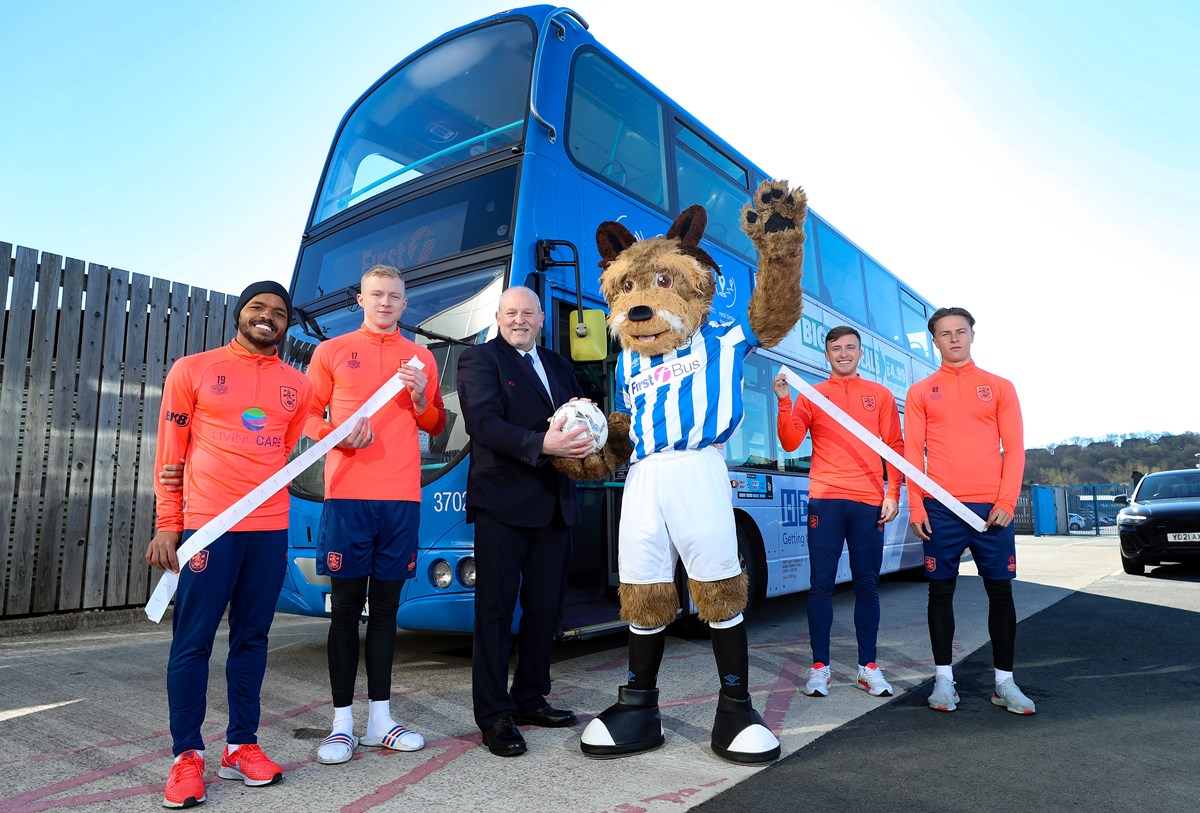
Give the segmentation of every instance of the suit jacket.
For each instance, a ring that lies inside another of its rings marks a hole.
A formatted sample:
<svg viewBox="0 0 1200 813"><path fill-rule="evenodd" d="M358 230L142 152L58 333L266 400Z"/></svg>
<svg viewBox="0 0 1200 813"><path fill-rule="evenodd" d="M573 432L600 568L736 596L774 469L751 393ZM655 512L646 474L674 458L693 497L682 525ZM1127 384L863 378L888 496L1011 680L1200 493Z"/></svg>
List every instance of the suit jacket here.
<svg viewBox="0 0 1200 813"><path fill-rule="evenodd" d="M556 515L567 526L576 524L579 516L575 483L557 471L540 451L553 410L582 393L569 361L552 350L538 346L537 351L553 395L553 401L530 364L500 335L484 344L466 349L458 359L457 390L465 425L472 442L466 501L468 522L473 520L474 512L484 510L500 522L519 527L546 527Z"/></svg>

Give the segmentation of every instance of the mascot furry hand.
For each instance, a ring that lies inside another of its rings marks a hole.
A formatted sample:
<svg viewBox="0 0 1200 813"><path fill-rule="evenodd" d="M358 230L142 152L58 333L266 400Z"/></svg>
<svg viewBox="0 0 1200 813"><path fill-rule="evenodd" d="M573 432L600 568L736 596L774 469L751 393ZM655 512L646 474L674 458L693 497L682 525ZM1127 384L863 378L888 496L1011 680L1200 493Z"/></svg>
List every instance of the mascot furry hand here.
<svg viewBox="0 0 1200 813"><path fill-rule="evenodd" d="M615 460L632 462L624 491L619 533L621 614L630 626L628 683L618 688L618 701L591 721L581 737L582 752L593 757L625 756L656 748L664 743L656 682L664 650L666 625L677 616L678 603L674 582L676 556L682 558L700 619L710 624L720 689L710 746L718 756L738 763L759 764L779 758L780 744L753 706L748 691L748 649L742 612L747 602L747 581L739 566L736 529L724 456L713 446L727 441L742 420L742 359L755 348L776 346L799 320L806 197L801 189L789 189L786 182L766 181L742 212L742 228L755 243L760 261L746 321L716 321L711 316L718 266L699 245L708 217L702 206L690 206L673 222L666 236L639 241L618 222L603 222L596 232L602 263L601 288L610 309L608 324L623 348L617 363L616 410L610 420L610 446L583 463L599 470ZM614 450L627 449L624 459Z"/></svg>

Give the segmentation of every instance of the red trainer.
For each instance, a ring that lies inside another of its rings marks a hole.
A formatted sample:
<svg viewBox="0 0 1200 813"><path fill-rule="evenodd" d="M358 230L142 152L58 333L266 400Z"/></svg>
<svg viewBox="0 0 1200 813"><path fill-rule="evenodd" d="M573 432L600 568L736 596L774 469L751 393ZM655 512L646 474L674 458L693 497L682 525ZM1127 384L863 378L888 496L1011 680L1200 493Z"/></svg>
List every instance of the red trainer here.
<svg viewBox="0 0 1200 813"><path fill-rule="evenodd" d="M174 763L170 771L163 799L163 806L169 808L190 808L205 802L206 798L203 777L205 767L204 760L193 750L182 753L179 760Z"/></svg>
<svg viewBox="0 0 1200 813"><path fill-rule="evenodd" d="M257 744L241 745L233 754L226 748L222 756L219 777L226 779L241 779L247 786L263 786L273 784L282 780L283 776L282 768L265 755Z"/></svg>

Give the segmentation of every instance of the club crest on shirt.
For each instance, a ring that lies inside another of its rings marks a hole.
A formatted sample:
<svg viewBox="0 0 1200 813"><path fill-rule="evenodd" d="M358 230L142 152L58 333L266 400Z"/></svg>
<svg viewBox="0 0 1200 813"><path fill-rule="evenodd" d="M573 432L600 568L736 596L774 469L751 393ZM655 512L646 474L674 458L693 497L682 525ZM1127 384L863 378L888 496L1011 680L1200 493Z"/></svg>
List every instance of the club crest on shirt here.
<svg viewBox="0 0 1200 813"><path fill-rule="evenodd" d="M862 404L864 409L868 411L875 411L876 407L876 397L871 395L866 396L862 396Z"/></svg>
<svg viewBox="0 0 1200 813"><path fill-rule="evenodd" d="M931 390L930 397L931 400L936 400L940 399L941 395L938 387L934 386Z"/></svg>
<svg viewBox="0 0 1200 813"><path fill-rule="evenodd" d="M349 359L346 363L349 368L354 369L358 369L361 365L361 361L354 359Z"/></svg>
<svg viewBox="0 0 1200 813"><path fill-rule="evenodd" d="M330 571L339 571L342 565L342 554L337 552L329 552L327 555L327 566Z"/></svg>
<svg viewBox="0 0 1200 813"><path fill-rule="evenodd" d="M289 412L294 412L298 404L298 392L297 388L289 386L280 386L280 402L284 409Z"/></svg>
<svg viewBox="0 0 1200 813"><path fill-rule="evenodd" d="M984 402L991 402L993 399L992 389L990 385L982 385L976 387L977 398Z"/></svg>
<svg viewBox="0 0 1200 813"><path fill-rule="evenodd" d="M201 550L192 556L189 562L189 568L192 572L199 573L205 570L209 561L209 550Z"/></svg>

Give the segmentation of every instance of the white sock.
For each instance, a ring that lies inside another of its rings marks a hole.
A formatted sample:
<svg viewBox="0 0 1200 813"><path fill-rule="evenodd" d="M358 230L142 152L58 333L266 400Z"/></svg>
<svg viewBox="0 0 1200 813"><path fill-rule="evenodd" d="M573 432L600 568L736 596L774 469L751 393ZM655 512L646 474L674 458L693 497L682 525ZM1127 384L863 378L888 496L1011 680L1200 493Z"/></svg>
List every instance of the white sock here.
<svg viewBox="0 0 1200 813"><path fill-rule="evenodd" d="M996 669L995 672L995 685L997 686L1001 685L1004 681L1013 677L1013 672Z"/></svg>
<svg viewBox="0 0 1200 813"><path fill-rule="evenodd" d="M203 759L205 755L205 751L202 749L194 749L195 754L201 759ZM182 759L183 753L175 757L174 762L178 763Z"/></svg>
<svg viewBox="0 0 1200 813"><path fill-rule="evenodd" d="M396 724L390 713L390 700L369 701L369 715L367 729L367 736L372 737L381 737L389 732Z"/></svg>
<svg viewBox="0 0 1200 813"><path fill-rule="evenodd" d="M331 731L334 733L340 733L349 735L353 733L354 721L352 706L334 707L334 717Z"/></svg>
<svg viewBox="0 0 1200 813"><path fill-rule="evenodd" d="M952 665L935 665L935 677L944 677L953 681L953 676Z"/></svg>
<svg viewBox="0 0 1200 813"><path fill-rule="evenodd" d="M241 747L240 744L234 745L236 744L227 744L226 752L230 754L234 753Z"/></svg>
<svg viewBox="0 0 1200 813"><path fill-rule="evenodd" d="M390 701L369 701L369 716L367 730L367 737L376 740L381 740L398 725L390 715ZM403 726L399 726L405 730L393 741L387 743L387 747L397 750L408 751L415 751L424 748L425 741L422 735Z"/></svg>

